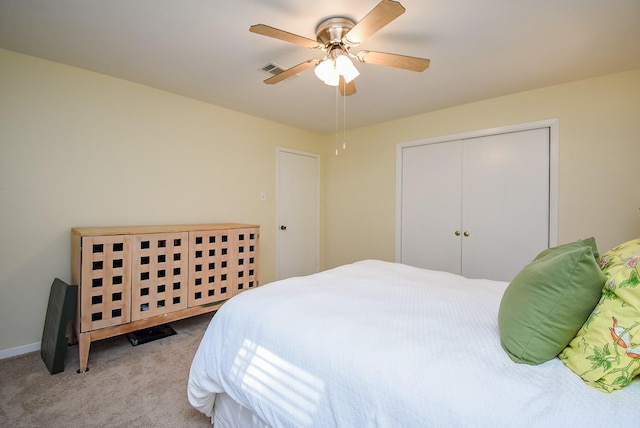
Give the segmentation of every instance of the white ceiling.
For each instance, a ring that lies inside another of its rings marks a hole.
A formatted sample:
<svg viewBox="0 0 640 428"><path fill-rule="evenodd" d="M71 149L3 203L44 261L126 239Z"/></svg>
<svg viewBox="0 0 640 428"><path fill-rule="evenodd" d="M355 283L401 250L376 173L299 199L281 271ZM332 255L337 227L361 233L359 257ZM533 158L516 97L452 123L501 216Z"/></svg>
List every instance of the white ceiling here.
<svg viewBox="0 0 640 428"><path fill-rule="evenodd" d="M326 16L346 16L359 21L379 0L324 1L275 0L0 0L0 47L124 79L319 133L333 133L336 125L336 90L318 80L311 69L274 86L261 83L268 75L257 69L270 62L287 68L311 58L320 58L323 53L248 32L250 25L262 23L313 39L316 25ZM361 74L356 80L358 93L346 99L348 129L549 85L622 71L640 68L640 0L400 0L408 11L352 51L365 49L431 58L431 68L421 73L368 64L355 63Z"/></svg>

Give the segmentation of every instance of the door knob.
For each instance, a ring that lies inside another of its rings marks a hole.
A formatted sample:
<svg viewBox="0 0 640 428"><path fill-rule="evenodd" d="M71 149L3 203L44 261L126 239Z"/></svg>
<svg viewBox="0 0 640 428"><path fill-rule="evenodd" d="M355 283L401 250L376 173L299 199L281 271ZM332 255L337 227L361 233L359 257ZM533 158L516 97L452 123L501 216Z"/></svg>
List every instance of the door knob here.
<svg viewBox="0 0 640 428"><path fill-rule="evenodd" d="M280 228L281 230L285 230L288 228L284 225L281 225Z"/></svg>
<svg viewBox="0 0 640 428"><path fill-rule="evenodd" d="M460 236L461 232L457 230L456 229L455 234L456 236Z"/></svg>
<svg viewBox="0 0 640 428"><path fill-rule="evenodd" d="M470 233L467 231L466 231L462 234L466 237L470 236Z"/></svg>

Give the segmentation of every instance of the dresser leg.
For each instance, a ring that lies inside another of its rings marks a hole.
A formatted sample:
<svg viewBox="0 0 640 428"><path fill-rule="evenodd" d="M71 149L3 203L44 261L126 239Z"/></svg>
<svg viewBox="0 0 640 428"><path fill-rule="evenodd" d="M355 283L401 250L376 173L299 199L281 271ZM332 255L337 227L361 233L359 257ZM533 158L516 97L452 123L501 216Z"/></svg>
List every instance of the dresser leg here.
<svg viewBox="0 0 640 428"><path fill-rule="evenodd" d="M88 370L88 359L91 341L90 333L80 333L78 336L79 361L79 366L78 373L82 373Z"/></svg>

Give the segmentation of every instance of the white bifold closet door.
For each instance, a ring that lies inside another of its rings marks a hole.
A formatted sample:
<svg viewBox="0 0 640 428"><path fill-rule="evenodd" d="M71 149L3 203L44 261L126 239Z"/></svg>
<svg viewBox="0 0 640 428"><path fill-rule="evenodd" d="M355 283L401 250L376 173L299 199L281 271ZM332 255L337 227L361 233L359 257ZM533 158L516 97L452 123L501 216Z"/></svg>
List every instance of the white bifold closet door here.
<svg viewBox="0 0 640 428"><path fill-rule="evenodd" d="M549 247L550 148L549 127L530 130L406 147L402 148L401 219L401 262L420 267L457 273L470 278L484 278L508 281L543 249Z"/></svg>

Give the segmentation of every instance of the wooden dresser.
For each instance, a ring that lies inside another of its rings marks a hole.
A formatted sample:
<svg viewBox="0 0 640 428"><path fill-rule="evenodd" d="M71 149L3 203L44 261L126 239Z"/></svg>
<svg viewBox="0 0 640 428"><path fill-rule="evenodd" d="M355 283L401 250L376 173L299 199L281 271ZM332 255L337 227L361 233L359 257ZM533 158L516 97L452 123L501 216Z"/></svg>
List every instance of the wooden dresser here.
<svg viewBox="0 0 640 428"><path fill-rule="evenodd" d="M258 286L259 225L227 223L216 224L107 227L76 227L71 229L71 261L72 283L78 285L78 303L74 326L74 331L79 343L79 373L87 370L90 342L217 310L227 299L241 292Z"/></svg>

